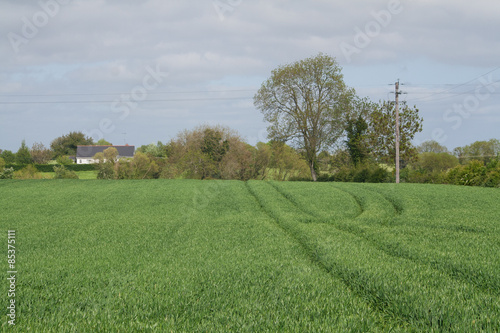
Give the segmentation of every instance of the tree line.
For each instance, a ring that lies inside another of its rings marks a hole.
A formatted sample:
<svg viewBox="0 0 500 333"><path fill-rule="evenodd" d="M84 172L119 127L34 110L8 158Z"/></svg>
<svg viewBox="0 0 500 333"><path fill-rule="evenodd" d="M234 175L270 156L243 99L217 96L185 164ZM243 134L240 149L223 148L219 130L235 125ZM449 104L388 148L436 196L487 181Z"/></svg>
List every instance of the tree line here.
<svg viewBox="0 0 500 333"><path fill-rule="evenodd" d="M99 179L138 179L175 178L206 179L312 180L306 154L281 141L260 142L253 146L247 143L233 130L227 127L202 125L192 130L184 130L168 143L159 142L138 147L132 159L117 159L118 153L115 148L109 148L93 157L98 162L94 165ZM488 186L500 187L500 140L492 139L488 141L479 141L450 151L444 146L435 141L427 141L411 150L410 159L405 161L400 177L403 182ZM315 167L318 173L317 181L392 182L394 173L389 152L385 157L368 149L369 138L360 134L368 127L358 119L347 124L346 135L339 146L332 153L324 150L317 155ZM69 157L80 144L112 145L106 141L95 142L80 132L72 132L53 140L50 150L36 142L30 150L24 142L16 153L6 150L0 151L0 178L18 178L23 179L42 178L40 173L33 164L53 163L54 178L79 178L68 166L74 163ZM10 170L12 166L18 166L18 171Z"/></svg>
<svg viewBox="0 0 500 333"><path fill-rule="evenodd" d="M241 180L254 179L287 179L384 182L391 181L395 162L395 106L393 101L382 101L374 102L358 96L355 91L344 83L340 67L334 58L320 53L316 56L275 68L254 96L254 104L262 113L268 124L268 142L250 146L232 129L220 126L203 126L179 133L176 138L165 144L161 142L140 147L132 160L117 160L117 152L111 149L96 156L99 179L154 178L235 179ZM423 121L416 106L410 106L403 102L399 104L400 113L400 164L403 168L402 181L444 183L495 184L488 179L496 177L499 149L497 140L473 143L469 146L455 148L452 154L436 142L427 142L416 148L412 143L416 134L422 131ZM5 163L29 164L34 163L42 164L53 158L61 165L70 163L68 156L75 155L77 145L94 145L92 138L85 137L82 132L72 132L52 140L50 149L36 142L30 150L23 142L17 153L5 151L0 154ZM474 163L472 169L483 174L472 181L461 181L470 170L456 168ZM96 144L109 144L106 140L101 140ZM449 169L454 169L453 176L448 175ZM63 175L66 170L58 169ZM490 160L481 159L488 156Z"/></svg>

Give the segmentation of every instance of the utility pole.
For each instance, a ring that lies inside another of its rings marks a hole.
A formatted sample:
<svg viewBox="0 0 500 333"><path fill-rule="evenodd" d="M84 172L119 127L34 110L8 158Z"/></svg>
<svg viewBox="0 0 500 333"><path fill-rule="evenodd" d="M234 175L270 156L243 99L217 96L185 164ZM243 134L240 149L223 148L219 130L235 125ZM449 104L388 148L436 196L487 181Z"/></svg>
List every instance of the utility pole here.
<svg viewBox="0 0 500 333"><path fill-rule="evenodd" d="M396 148L395 146L396 152L395 162L396 166L396 183L400 183L400 159L399 155L400 145L400 135L399 114L399 94L402 92L399 92L399 78L395 85L395 121L396 125L395 140Z"/></svg>

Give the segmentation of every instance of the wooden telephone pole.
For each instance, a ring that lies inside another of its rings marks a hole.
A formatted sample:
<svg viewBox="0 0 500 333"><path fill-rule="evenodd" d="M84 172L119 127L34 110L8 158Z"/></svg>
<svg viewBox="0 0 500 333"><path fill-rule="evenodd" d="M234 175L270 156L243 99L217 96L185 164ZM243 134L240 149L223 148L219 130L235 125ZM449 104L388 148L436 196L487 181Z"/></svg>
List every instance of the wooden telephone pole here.
<svg viewBox="0 0 500 333"><path fill-rule="evenodd" d="M396 148L395 146L396 152L395 162L396 166L396 183L400 183L400 159L399 155L400 145L400 135L399 114L399 94L402 94L399 90L399 79L395 84L395 116L396 130L395 134Z"/></svg>

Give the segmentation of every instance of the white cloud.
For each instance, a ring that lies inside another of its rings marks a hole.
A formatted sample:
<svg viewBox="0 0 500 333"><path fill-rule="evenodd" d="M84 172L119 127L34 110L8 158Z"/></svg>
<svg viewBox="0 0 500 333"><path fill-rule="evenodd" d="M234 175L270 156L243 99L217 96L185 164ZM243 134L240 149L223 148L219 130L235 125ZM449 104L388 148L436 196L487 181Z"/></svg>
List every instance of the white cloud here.
<svg viewBox="0 0 500 333"><path fill-rule="evenodd" d="M0 10L3 35L0 43L1 81L0 92L12 94L99 93L126 92L142 82L148 67L159 67L171 74L156 91L201 91L215 89L226 90L237 86L256 87L276 66L324 52L336 56L341 65L359 69L354 79L347 78L360 91L367 80L383 86L395 81L398 75L418 75L422 83L443 82L456 79L459 72L466 80L497 66L500 42L497 36L500 26L500 3L486 0L471 1L433 0L400 1L401 12L392 14L386 23L378 21L396 0L359 1L299 0L253 1L245 0L235 4L221 19L211 0L167 1L72 0L60 6L54 15L47 14L47 22L38 26L33 36L25 36L26 24L33 24L37 14L43 20L44 4L59 0L41 0L41 2L0 1ZM44 105L26 104L33 110L28 121L21 111L24 105L2 105L3 113L9 115L9 127L0 122L0 147L15 148L25 135L24 128L33 128L34 135L49 139L85 124L98 124L101 117L112 117L109 105L101 106L104 111L88 113L96 106L72 104ZM181 110L193 114L204 113L203 120L211 117L217 122L227 121L238 126L237 130L244 132L263 124L251 101L220 100L216 106L212 103L179 103L173 108L169 103L145 104L141 106L145 118L135 133L127 128L129 140L141 140L143 131L161 141L163 133L148 130L147 123L168 121L170 130L179 130L189 127L185 117L171 118ZM365 33L372 27L369 43L353 54L349 63L341 49L342 42L354 45L359 30ZM51 117L53 111L63 108L72 114L58 124L37 129L38 117ZM9 38L9 32L24 38L16 53ZM237 121L237 114L257 116L252 125L246 116ZM161 108L176 111L162 118ZM116 121L116 136L120 133L122 124ZM231 97L233 93L220 93L220 96ZM0 96L0 101L14 99ZM66 96L67 100L82 97ZM204 95L190 94L194 98ZM256 133L244 135L256 137Z"/></svg>

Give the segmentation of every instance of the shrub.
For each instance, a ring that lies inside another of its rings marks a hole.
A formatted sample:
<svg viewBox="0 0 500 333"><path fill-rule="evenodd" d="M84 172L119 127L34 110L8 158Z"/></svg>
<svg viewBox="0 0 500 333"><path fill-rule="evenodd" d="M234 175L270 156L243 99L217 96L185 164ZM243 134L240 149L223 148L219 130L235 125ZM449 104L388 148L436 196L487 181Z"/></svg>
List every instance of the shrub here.
<svg viewBox="0 0 500 333"><path fill-rule="evenodd" d="M4 168L3 171L0 172L0 179L12 179L13 177L14 172L14 168Z"/></svg>
<svg viewBox="0 0 500 333"><path fill-rule="evenodd" d="M58 156L56 160L58 164L63 165L70 165L74 163L74 161L72 159L67 156Z"/></svg>
<svg viewBox="0 0 500 333"><path fill-rule="evenodd" d="M494 171L490 171L487 175L483 185L486 187L500 187L500 171L498 170L492 170Z"/></svg>
<svg viewBox="0 0 500 333"><path fill-rule="evenodd" d="M448 171L446 177L446 181L451 184L458 185L477 186L481 186L485 184L486 179L487 169L484 165L482 161L472 160L466 165L460 165Z"/></svg>
<svg viewBox="0 0 500 333"><path fill-rule="evenodd" d="M42 177L41 173L35 168L35 166L30 164L22 169L14 172L13 177L16 179L41 179Z"/></svg>
<svg viewBox="0 0 500 333"><path fill-rule="evenodd" d="M391 181L391 174L387 170L376 165L364 165L355 168L351 168L345 167L341 168L335 173L331 175L323 174L318 177L318 181L323 182L335 181L340 182L351 182L374 183L383 183Z"/></svg>
<svg viewBox="0 0 500 333"><path fill-rule="evenodd" d="M54 166L53 169L54 173L55 171L54 179L79 179L78 175L73 171L71 170L69 170L62 165L60 166Z"/></svg>

